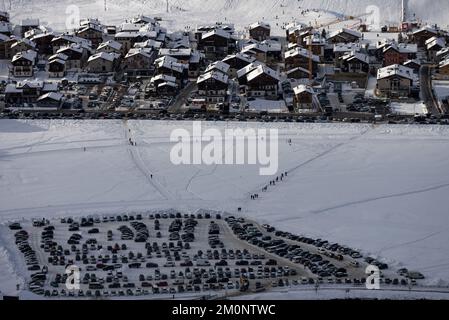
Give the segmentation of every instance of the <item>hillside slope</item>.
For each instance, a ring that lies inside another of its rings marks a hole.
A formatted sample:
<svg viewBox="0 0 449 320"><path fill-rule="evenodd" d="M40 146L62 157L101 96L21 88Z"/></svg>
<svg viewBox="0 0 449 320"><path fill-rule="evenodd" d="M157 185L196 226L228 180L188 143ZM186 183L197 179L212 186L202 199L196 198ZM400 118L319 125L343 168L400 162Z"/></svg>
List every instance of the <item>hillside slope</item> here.
<svg viewBox="0 0 449 320"><path fill-rule="evenodd" d="M29 16L42 18L41 20L63 29L67 18L65 12L68 5L78 5L82 17L93 16L100 18L107 23L118 23L125 17L141 13L152 15L160 15L168 20L168 26L172 28L182 28L187 25L192 25L219 20L226 20L235 22L237 26L244 26L253 21L260 20L264 18L279 26L293 19L300 21L313 23L315 19L326 20L331 20L340 15L356 15L365 13L368 7L373 5L380 8L380 23L398 23L401 13L401 0L244 0L169 0L169 14L166 13L166 0L106 0L106 9L104 0L63 0L59 1L51 0L2 0L0 4L0 9L10 11L13 20L19 20ZM407 7L408 14L412 17L415 12L419 18L447 26L446 16L449 11L449 0L409 0ZM317 13L305 15L300 14L306 9L319 9Z"/></svg>

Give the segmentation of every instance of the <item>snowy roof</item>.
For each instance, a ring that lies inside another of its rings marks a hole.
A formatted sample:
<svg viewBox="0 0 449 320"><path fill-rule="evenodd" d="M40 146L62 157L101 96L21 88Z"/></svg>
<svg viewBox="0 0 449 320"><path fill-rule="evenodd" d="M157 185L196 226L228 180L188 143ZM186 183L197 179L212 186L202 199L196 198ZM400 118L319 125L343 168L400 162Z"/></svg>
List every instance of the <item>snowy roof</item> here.
<svg viewBox="0 0 449 320"><path fill-rule="evenodd" d="M295 32L296 31L300 31L309 27L305 24L301 23L292 23L286 26L286 28L288 33L290 34Z"/></svg>
<svg viewBox="0 0 449 320"><path fill-rule="evenodd" d="M222 61L217 61L209 65L205 71L206 73L213 70L216 70L221 72L227 74L230 68L230 65Z"/></svg>
<svg viewBox="0 0 449 320"><path fill-rule="evenodd" d="M355 51L359 51L361 47L361 44L359 43L338 43L334 45L333 50L335 52L346 52Z"/></svg>
<svg viewBox="0 0 449 320"><path fill-rule="evenodd" d="M167 86L177 88L178 86L175 82L169 81L165 82L163 82L158 85L158 89L159 88Z"/></svg>
<svg viewBox="0 0 449 320"><path fill-rule="evenodd" d="M119 57L119 55L115 53L111 53L101 52L99 53L97 53L89 57L88 62L94 61L95 60L100 59L108 61L113 61Z"/></svg>
<svg viewBox="0 0 449 320"><path fill-rule="evenodd" d="M298 47L296 47L286 52L285 53L285 58L288 58L293 57L298 55L302 56L306 58L309 58L310 55L310 51L306 49ZM312 54L312 60L318 63L319 61L320 63L320 58L316 55Z"/></svg>
<svg viewBox="0 0 449 320"><path fill-rule="evenodd" d="M23 43L24 44L32 48L35 48L36 46L36 45L32 40L24 38L16 40L16 42L11 45L12 48L17 46Z"/></svg>
<svg viewBox="0 0 449 320"><path fill-rule="evenodd" d="M326 43L326 39L323 37L322 37L320 33L314 33L310 35L305 37L304 39L307 44L310 44L310 40L312 45L325 45Z"/></svg>
<svg viewBox="0 0 449 320"><path fill-rule="evenodd" d="M241 52L243 53L252 52L256 52L258 51L266 53L268 51L267 46L263 45L259 43L254 43L248 45L243 48L242 48Z"/></svg>
<svg viewBox="0 0 449 320"><path fill-rule="evenodd" d="M237 71L237 77L240 78L244 76L255 69L260 65L262 65L263 64L259 61L255 60L255 61L249 64L241 69Z"/></svg>
<svg viewBox="0 0 449 320"><path fill-rule="evenodd" d="M215 29L206 33L202 34L202 39L205 39L215 35L228 39L232 38L231 37L231 35L226 31L222 29Z"/></svg>
<svg viewBox="0 0 449 320"><path fill-rule="evenodd" d="M63 65L67 64L66 63L66 60L56 58L56 59L49 60L49 64L57 63Z"/></svg>
<svg viewBox="0 0 449 320"><path fill-rule="evenodd" d="M84 48L77 44L71 44L71 45L63 47L58 50L57 49L57 53L60 53L68 51L74 51L80 53L82 53Z"/></svg>
<svg viewBox="0 0 449 320"><path fill-rule="evenodd" d="M313 95L314 93L314 91L312 87L304 85L305 84L301 84L293 88L294 94L297 95L301 94L301 93L305 92L309 93Z"/></svg>
<svg viewBox="0 0 449 320"><path fill-rule="evenodd" d="M446 40L443 38L437 37L433 37L429 39L425 42L427 49L431 49L436 46L438 46L441 48L445 48L446 46Z"/></svg>
<svg viewBox="0 0 449 320"><path fill-rule="evenodd" d="M20 52L13 56L15 57L12 58L12 62L14 62L23 58L24 59L34 62L35 61L37 56L37 52L32 50L27 50L29 51Z"/></svg>
<svg viewBox="0 0 449 320"><path fill-rule="evenodd" d="M150 39L143 42L139 42L134 44L134 47L139 48L151 48L158 49L162 46L162 42L157 41Z"/></svg>
<svg viewBox="0 0 449 320"><path fill-rule="evenodd" d="M442 49L437 52L436 55L438 57L443 57L449 55L449 47L446 47Z"/></svg>
<svg viewBox="0 0 449 320"><path fill-rule="evenodd" d="M43 88L44 86L44 82L40 80L36 80L32 79L33 80L27 79L24 80L19 82L17 82L16 87L21 89L22 88L26 87L31 88Z"/></svg>
<svg viewBox="0 0 449 320"><path fill-rule="evenodd" d="M398 44L394 42L384 47L383 51L384 53L391 49L392 49L400 53L409 54L417 53L418 51L418 49L417 44L410 44L402 43Z"/></svg>
<svg viewBox="0 0 449 320"><path fill-rule="evenodd" d="M140 36L139 32L135 31L123 31L115 34L115 38L135 38L139 36Z"/></svg>
<svg viewBox="0 0 449 320"><path fill-rule="evenodd" d="M305 73L310 74L310 70L300 67L295 67L297 68L294 68L290 70L289 70L285 73L288 75L297 71L300 71Z"/></svg>
<svg viewBox="0 0 449 320"><path fill-rule="evenodd" d="M127 32L132 31L136 32L140 30L142 28L143 24L141 23L135 23L125 22L120 25L120 31L123 32Z"/></svg>
<svg viewBox="0 0 449 320"><path fill-rule="evenodd" d="M80 22L80 26L85 26L90 24L101 25L101 23L99 19L95 18L85 18L87 19L82 19Z"/></svg>
<svg viewBox="0 0 449 320"><path fill-rule="evenodd" d="M443 68L444 67L449 66L449 58L446 59L440 62L439 67L439 68Z"/></svg>
<svg viewBox="0 0 449 320"><path fill-rule="evenodd" d="M98 50L100 50L104 48L109 47L115 50L120 50L122 48L122 44L118 42L113 40L109 40L109 41L104 42L99 45L97 49Z"/></svg>
<svg viewBox="0 0 449 320"><path fill-rule="evenodd" d="M54 33L51 31L49 32L33 33L33 36L31 38L32 41L45 37L50 36L54 37ZM33 29L33 31L36 30L38 29Z"/></svg>
<svg viewBox="0 0 449 320"><path fill-rule="evenodd" d="M147 58L152 58L152 52L153 52L151 48L131 48L128 52L125 58L128 58L137 55L141 55Z"/></svg>
<svg viewBox="0 0 449 320"><path fill-rule="evenodd" d="M274 70L270 68L265 65L261 64L262 65L257 66L257 68L253 70L246 75L248 83L250 81L251 81L260 76L263 74L265 74L279 81L279 74Z"/></svg>
<svg viewBox="0 0 449 320"><path fill-rule="evenodd" d="M165 48L159 50L159 56L181 56L190 57L192 53L192 49L188 48L189 49L169 49Z"/></svg>
<svg viewBox="0 0 449 320"><path fill-rule="evenodd" d="M227 57L223 59L223 63L224 62L231 60L235 58L246 62L251 63L255 61L256 60L254 57L247 55L243 53L239 53L232 55L228 55Z"/></svg>
<svg viewBox="0 0 449 320"><path fill-rule="evenodd" d="M227 84L228 82L228 75L225 74L217 70L213 70L200 75L197 81L198 84L205 81L210 79L214 79L220 82Z"/></svg>
<svg viewBox="0 0 449 320"><path fill-rule="evenodd" d="M266 46L267 50L267 51L271 52L276 51L282 51L282 45L280 42L273 40L265 40L261 42L261 44Z"/></svg>
<svg viewBox="0 0 449 320"><path fill-rule="evenodd" d="M59 101L63 98L63 94L56 92L49 92L41 96L37 99L37 101L41 101L48 98L52 100Z"/></svg>
<svg viewBox="0 0 449 320"><path fill-rule="evenodd" d="M349 61L357 60L363 62L367 64L369 63L369 56L365 54L357 52L351 52L353 53L349 53L341 57L342 60Z"/></svg>
<svg viewBox="0 0 449 320"><path fill-rule="evenodd" d="M404 63L405 66L408 66L410 64L415 64L420 66L421 65L421 61L417 59L412 59L414 60L409 60L405 62Z"/></svg>
<svg viewBox="0 0 449 320"><path fill-rule="evenodd" d="M337 30L331 33L330 32L329 38L332 38L343 33L345 33L353 36L358 38L362 38L362 34L359 32L355 30L344 28Z"/></svg>
<svg viewBox="0 0 449 320"><path fill-rule="evenodd" d="M379 69L378 72L377 78L378 80L391 77L392 76L397 76L408 79L413 80L413 71L412 69L401 65L395 64Z"/></svg>
<svg viewBox="0 0 449 320"><path fill-rule="evenodd" d="M270 24L266 22L260 21L262 22L257 22L252 24L249 26L250 30L253 29L260 27L264 28L265 29L270 30L271 28Z"/></svg>
<svg viewBox="0 0 449 320"><path fill-rule="evenodd" d="M62 39L68 42L69 42L81 45L86 48L91 46L92 44L93 43L89 40L73 35L66 34L62 34L62 35L57 36L52 39L52 42L55 42Z"/></svg>
<svg viewBox="0 0 449 320"><path fill-rule="evenodd" d="M99 32L103 32L103 27L99 24L90 22L86 22L83 26L82 24L82 28L79 29L77 33L86 32L84 31L93 30Z"/></svg>
<svg viewBox="0 0 449 320"><path fill-rule="evenodd" d="M435 28L431 26L427 25L413 32L412 34L415 34L413 35L420 33L424 31L431 33L438 34L438 30Z"/></svg>
<svg viewBox="0 0 449 320"><path fill-rule="evenodd" d="M153 77L150 81L152 83L156 82L154 81L163 80L165 82L176 82L176 78L172 76L161 74L158 75Z"/></svg>
<svg viewBox="0 0 449 320"><path fill-rule="evenodd" d="M136 30L129 30L123 31L123 30L115 34L115 38L135 38L140 37L155 38L158 36L158 32L149 28L143 27L140 28Z"/></svg>
<svg viewBox="0 0 449 320"><path fill-rule="evenodd" d="M160 68L164 67L175 71L180 73L184 72L182 71L187 68L187 65L178 62L178 60L172 57L168 56L163 56L163 57L156 59L155 63L158 68Z"/></svg>
<svg viewBox="0 0 449 320"><path fill-rule="evenodd" d="M132 20L133 23L150 23L155 24L157 21L153 18L147 16L141 15L135 16Z"/></svg>

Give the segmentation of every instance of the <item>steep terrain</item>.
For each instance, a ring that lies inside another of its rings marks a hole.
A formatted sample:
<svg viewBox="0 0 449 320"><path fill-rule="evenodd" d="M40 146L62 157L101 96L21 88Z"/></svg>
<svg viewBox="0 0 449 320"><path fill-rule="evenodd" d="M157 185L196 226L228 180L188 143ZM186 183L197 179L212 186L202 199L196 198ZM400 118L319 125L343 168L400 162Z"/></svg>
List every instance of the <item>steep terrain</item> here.
<svg viewBox="0 0 449 320"><path fill-rule="evenodd" d="M167 21L167 26L171 28L182 28L187 25L193 26L200 23L226 20L235 22L238 27L245 26L250 22L265 19L271 21L275 28L294 19L305 23L326 20L330 21L341 15L349 15L356 16L372 10L372 6L377 6L380 10L380 23L398 23L401 15L401 0L244 0L169 0L169 13L166 12L166 0L160 0L68 0L57 1L53 0L2 0L0 4L0 9L10 11L13 20L19 20L31 16L40 18L44 21L63 29L67 18L66 9L68 5L77 5L80 9L81 17L92 16L98 17L107 23L118 23L125 17L140 13L163 16ZM408 0L407 11L409 16L417 15L422 20L437 23L447 27L446 16L449 11L449 0ZM372 24L375 17L371 16L363 19ZM306 10L317 10L317 12L301 14Z"/></svg>

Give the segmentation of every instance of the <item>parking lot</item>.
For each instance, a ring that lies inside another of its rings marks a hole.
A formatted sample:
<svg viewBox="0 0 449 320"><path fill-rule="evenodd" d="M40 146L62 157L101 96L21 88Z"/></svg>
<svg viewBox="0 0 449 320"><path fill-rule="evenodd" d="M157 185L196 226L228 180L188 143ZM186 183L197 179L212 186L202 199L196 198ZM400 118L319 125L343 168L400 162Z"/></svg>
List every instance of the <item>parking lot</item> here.
<svg viewBox="0 0 449 320"><path fill-rule="evenodd" d="M356 250L320 239L313 239L280 231L268 225L261 225L243 218L215 212L199 211L194 214L169 211L102 216L70 217L51 220L36 220L10 224L9 228L14 235L17 247L22 254L28 271L26 289L47 298L113 298L137 296L160 298L180 298L184 296L231 296L268 290L275 287L329 284L363 286L365 281L365 268L370 264L378 266L381 271L383 283L394 285L414 285L423 275L405 270L393 271L385 264L369 257L364 257ZM66 273L66 267L75 266L80 270L80 290L68 290L66 283L70 272Z"/></svg>

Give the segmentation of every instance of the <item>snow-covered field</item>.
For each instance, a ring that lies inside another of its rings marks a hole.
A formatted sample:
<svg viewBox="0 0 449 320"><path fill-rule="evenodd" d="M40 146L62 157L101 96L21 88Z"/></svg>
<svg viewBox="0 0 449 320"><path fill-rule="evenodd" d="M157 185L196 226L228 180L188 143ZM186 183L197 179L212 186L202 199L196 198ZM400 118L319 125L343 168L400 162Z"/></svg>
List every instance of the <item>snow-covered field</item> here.
<svg viewBox="0 0 449 320"><path fill-rule="evenodd" d="M317 19L321 23L331 22L342 16L355 16L366 13L367 9L371 12L373 4L380 9L380 23L398 23L401 15L401 0L395 0L270 0L248 0L244 1L236 0L169 0L169 13L166 12L166 0L107 0L105 9L105 0L66 0L62 1L22 0L0 1L0 9L10 11L12 20L19 20L30 17L39 18L60 30L65 29L65 23L68 17L65 13L68 5L77 5L80 10L81 17L99 17L104 23L113 24L121 23L125 18L140 14L155 15L163 17L167 26L171 29L182 29L186 26L194 27L198 24L211 23L218 21L227 21L234 22L240 29L255 21L264 19L271 22L274 30L278 34L282 33L281 25L295 20L299 22L315 24ZM415 12L417 17L429 22L447 26L446 14L449 8L449 3L445 0L409 0L407 11L411 18ZM375 23L374 16L362 17L369 24ZM303 15L305 9L316 10ZM358 21L347 22L348 27Z"/></svg>
<svg viewBox="0 0 449 320"><path fill-rule="evenodd" d="M414 103L396 102L391 102L390 107L393 113L403 115L428 114L427 113L428 111L426 106L425 103L421 102Z"/></svg>
<svg viewBox="0 0 449 320"><path fill-rule="evenodd" d="M54 120L30 121L0 120L0 221L19 220L25 218L100 213L112 213L153 208L177 208L184 211L192 211L200 208L222 210L233 213L242 206L243 214L262 223L266 222L284 230L327 239L351 246L397 266L403 266L423 272L427 277L427 282L432 284L449 283L449 218L446 198L449 190L449 128L441 126L403 126L338 124L263 124L241 123L202 123L204 129L213 126L223 129L227 127L262 127L279 129L279 173L289 171L288 178L263 194L260 190L273 178L259 175L259 167L251 165L230 166L174 165L170 162L170 152L173 144L168 141L172 130L181 127L192 131L191 122L109 121L70 121ZM10 291L15 289L15 281L3 281L1 277L15 279L14 271L0 241L0 290ZM250 193L260 193L259 201L250 200ZM129 136L137 142L137 147L131 147L128 142Z"/></svg>

